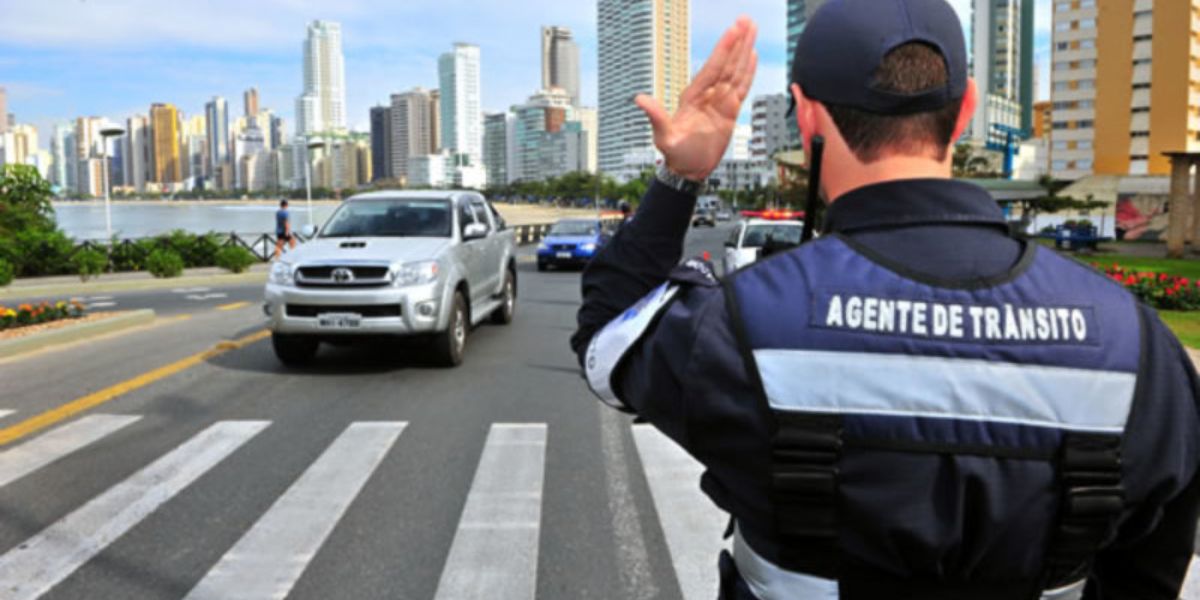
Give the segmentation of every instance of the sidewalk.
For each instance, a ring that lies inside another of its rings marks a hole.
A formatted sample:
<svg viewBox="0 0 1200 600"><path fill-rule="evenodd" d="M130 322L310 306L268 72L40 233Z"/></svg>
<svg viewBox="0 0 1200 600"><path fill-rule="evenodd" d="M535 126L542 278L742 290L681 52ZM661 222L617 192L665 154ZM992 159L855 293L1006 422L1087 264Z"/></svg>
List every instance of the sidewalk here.
<svg viewBox="0 0 1200 600"><path fill-rule="evenodd" d="M154 277L146 271L106 274L83 283L77 275L70 275L16 279L9 285L0 289L0 300L7 298L23 298L41 296L75 295L127 291L166 289L181 287L242 285L264 282L269 268L269 263L256 263L245 274L233 274L216 267L186 269L182 277L162 279Z"/></svg>

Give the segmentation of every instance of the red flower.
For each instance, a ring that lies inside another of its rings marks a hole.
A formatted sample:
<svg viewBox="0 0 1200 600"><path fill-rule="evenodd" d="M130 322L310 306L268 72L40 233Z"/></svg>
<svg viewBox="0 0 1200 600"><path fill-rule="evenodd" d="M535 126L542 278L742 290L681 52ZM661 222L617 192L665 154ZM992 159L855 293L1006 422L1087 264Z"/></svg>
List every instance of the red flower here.
<svg viewBox="0 0 1200 600"><path fill-rule="evenodd" d="M1169 278L1167 274L1163 273L1159 275L1159 280L1160 282L1164 282L1168 280Z"/></svg>
<svg viewBox="0 0 1200 600"><path fill-rule="evenodd" d="M1180 285L1184 286L1188 286L1191 282L1188 278L1184 277L1185 278L1180 278L1178 281Z"/></svg>
<svg viewBox="0 0 1200 600"><path fill-rule="evenodd" d="M1166 295L1168 296L1172 296L1174 295L1176 291L1175 289L1170 289L1170 288L1166 290Z"/></svg>
<svg viewBox="0 0 1200 600"><path fill-rule="evenodd" d="M1135 276L1131 275L1126 278L1125 283L1125 284L1129 286L1136 285L1137 283L1137 279Z"/></svg>

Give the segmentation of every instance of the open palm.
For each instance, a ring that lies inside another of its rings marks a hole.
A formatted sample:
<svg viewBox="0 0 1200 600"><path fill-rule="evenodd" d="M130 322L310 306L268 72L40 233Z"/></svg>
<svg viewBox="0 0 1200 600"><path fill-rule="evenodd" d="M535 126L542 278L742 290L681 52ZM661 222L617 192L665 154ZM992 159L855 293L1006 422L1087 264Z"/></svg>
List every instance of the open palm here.
<svg viewBox="0 0 1200 600"><path fill-rule="evenodd" d="M705 65L682 94L675 115L668 115L659 100L647 95L638 95L636 102L649 118L654 132L654 143L664 157L667 166L673 173L695 181L704 181L719 164L731 139L741 108L749 92L757 66L758 57L754 45L758 28L749 18L741 17L722 37Z"/></svg>

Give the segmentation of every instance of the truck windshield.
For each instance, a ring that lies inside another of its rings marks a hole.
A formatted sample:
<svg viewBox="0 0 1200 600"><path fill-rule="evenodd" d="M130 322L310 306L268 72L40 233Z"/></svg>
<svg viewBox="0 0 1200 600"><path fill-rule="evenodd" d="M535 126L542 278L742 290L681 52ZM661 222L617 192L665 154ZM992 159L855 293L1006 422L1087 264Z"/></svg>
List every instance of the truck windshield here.
<svg viewBox="0 0 1200 600"><path fill-rule="evenodd" d="M595 235L598 230L598 226L596 222L592 221L565 221L554 224L551 228L548 235L555 236L580 236Z"/></svg>
<svg viewBox="0 0 1200 600"><path fill-rule="evenodd" d="M428 199L382 199L378 200L357 200L343 204L324 227L321 237L326 238L351 237L451 237L451 221L450 206L448 200Z"/></svg>

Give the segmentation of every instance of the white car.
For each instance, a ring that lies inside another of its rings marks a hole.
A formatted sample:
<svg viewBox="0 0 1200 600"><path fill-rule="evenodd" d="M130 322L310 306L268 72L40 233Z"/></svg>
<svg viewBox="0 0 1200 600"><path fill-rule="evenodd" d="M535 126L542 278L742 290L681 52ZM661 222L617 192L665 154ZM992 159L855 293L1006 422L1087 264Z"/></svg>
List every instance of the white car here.
<svg viewBox="0 0 1200 600"><path fill-rule="evenodd" d="M794 247L800 244L804 225L802 221L758 218L753 218L737 223L725 245L723 264L725 274L729 274L759 260L761 250L770 240L776 248Z"/></svg>

